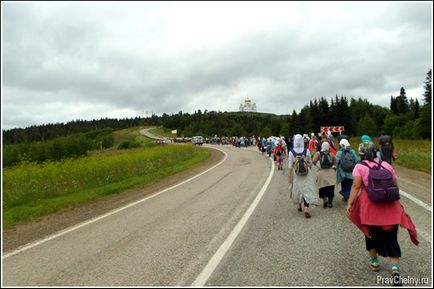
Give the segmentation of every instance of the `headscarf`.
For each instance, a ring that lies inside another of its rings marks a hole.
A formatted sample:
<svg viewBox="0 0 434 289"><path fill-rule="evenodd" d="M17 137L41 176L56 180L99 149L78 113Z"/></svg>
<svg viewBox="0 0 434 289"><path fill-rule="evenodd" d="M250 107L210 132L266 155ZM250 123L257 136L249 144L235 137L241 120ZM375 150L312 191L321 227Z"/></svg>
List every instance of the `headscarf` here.
<svg viewBox="0 0 434 289"><path fill-rule="evenodd" d="M330 144L327 142L323 142L321 145L321 152L328 152L330 149Z"/></svg>
<svg viewBox="0 0 434 289"><path fill-rule="evenodd" d="M362 135L361 140L362 143L367 142L372 142L372 140L370 136L366 135Z"/></svg>
<svg viewBox="0 0 434 289"><path fill-rule="evenodd" d="M341 147L345 149L345 148L350 147L350 144L347 139L342 139L339 144L340 144Z"/></svg>
<svg viewBox="0 0 434 289"><path fill-rule="evenodd" d="M376 157L377 149L376 145L374 143L366 141L367 142L360 143L359 147L358 148L358 152L362 159L366 159L371 161Z"/></svg>
<svg viewBox="0 0 434 289"><path fill-rule="evenodd" d="M298 134L297 133L294 137L294 151L298 154L302 153L304 150L304 141L302 135Z"/></svg>

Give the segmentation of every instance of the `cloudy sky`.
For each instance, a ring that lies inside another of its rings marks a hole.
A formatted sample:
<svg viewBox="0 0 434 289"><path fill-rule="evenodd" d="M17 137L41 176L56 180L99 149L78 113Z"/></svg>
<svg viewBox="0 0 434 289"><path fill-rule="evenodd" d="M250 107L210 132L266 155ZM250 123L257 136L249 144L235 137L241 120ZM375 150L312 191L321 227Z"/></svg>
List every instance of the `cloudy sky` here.
<svg viewBox="0 0 434 289"><path fill-rule="evenodd" d="M428 70L432 68L432 7L432 2L328 2L88 2L2 2L2 128L7 129L48 123L65 122L78 119L123 118L165 113L192 112L196 110L237 111L240 104L247 95L256 102L258 111L279 114L288 114L299 110L312 99L323 97L330 99L336 95L367 99L372 103L389 107L391 95L398 96L401 87L405 87L408 98L418 98L422 104L423 83Z"/></svg>

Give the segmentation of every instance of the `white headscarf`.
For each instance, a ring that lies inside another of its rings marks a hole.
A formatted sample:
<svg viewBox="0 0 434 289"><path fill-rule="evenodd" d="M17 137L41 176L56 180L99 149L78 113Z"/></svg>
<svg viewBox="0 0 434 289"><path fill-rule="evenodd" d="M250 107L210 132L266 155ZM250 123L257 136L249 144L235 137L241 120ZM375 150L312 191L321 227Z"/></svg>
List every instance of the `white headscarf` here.
<svg viewBox="0 0 434 289"><path fill-rule="evenodd" d="M327 142L323 142L321 146L321 152L328 152L330 149L330 144Z"/></svg>
<svg viewBox="0 0 434 289"><path fill-rule="evenodd" d="M350 144L347 139L342 139L339 144L340 144L341 147L344 148L350 147Z"/></svg>
<svg viewBox="0 0 434 289"><path fill-rule="evenodd" d="M304 150L304 143L303 136L299 134L298 134L294 136L294 151L299 154L303 152Z"/></svg>

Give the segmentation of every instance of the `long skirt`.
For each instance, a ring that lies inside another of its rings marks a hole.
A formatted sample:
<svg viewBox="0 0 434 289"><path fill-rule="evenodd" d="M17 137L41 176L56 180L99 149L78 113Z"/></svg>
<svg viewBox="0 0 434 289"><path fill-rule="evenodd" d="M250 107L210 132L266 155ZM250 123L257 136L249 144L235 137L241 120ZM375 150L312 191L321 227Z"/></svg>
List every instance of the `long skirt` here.
<svg viewBox="0 0 434 289"><path fill-rule="evenodd" d="M398 229L398 225L395 225L391 231L387 231L382 228L378 226L371 226L370 231L371 239L365 236L366 246L366 250L370 250L375 248L378 254L384 257L401 257L401 250L398 241L397 237Z"/></svg>
<svg viewBox="0 0 434 289"><path fill-rule="evenodd" d="M332 186L328 186L321 188L319 188L319 197L322 198L328 197L329 198L333 198L334 196L334 185Z"/></svg>
<svg viewBox="0 0 434 289"><path fill-rule="evenodd" d="M276 155L276 164L278 167L283 166L283 164L284 156L282 155L278 156L280 155Z"/></svg>

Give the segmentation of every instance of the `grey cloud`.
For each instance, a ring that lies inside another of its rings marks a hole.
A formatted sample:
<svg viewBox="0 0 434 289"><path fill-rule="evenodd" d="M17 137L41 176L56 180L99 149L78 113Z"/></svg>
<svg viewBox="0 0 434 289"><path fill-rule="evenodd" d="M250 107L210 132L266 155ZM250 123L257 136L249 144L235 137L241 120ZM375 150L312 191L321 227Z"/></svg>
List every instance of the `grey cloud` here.
<svg viewBox="0 0 434 289"><path fill-rule="evenodd" d="M45 103L59 101L109 107L160 113L176 113L180 110L192 112L197 109L220 110L237 110L239 104L247 94L257 102L259 111L287 114L300 109L312 99L323 97L330 98L336 95L367 98L375 103L380 95L391 95L404 85L407 89L420 87L432 62L432 27L428 27L432 22L432 12L426 12L427 5L390 5L366 18L372 21L365 23L358 17L346 27L325 24L318 30L310 30L302 25L287 25L252 31L221 47L209 48L199 46L172 54L159 52L149 43L158 32L146 32L147 24L138 31L125 31L125 35L112 33L109 15L121 16L108 9L97 17L90 17L83 8L75 8L69 13L70 5L40 14L41 7L22 5L7 7L4 17L3 66L4 75L3 84L8 92L3 95L8 108L25 106L27 97L38 96L28 101ZM385 38L375 38L371 32L374 28L384 34ZM136 33L142 38L128 45L133 38L130 33ZM8 124L11 120L11 114L8 109L5 120ZM398 35L398 39L388 39L387 35ZM78 22L68 18L82 16ZM154 23L150 23L148 27L159 27ZM25 123L29 118L23 116L21 120ZM380 102L387 105L389 98ZM409 6L408 14L404 13Z"/></svg>

